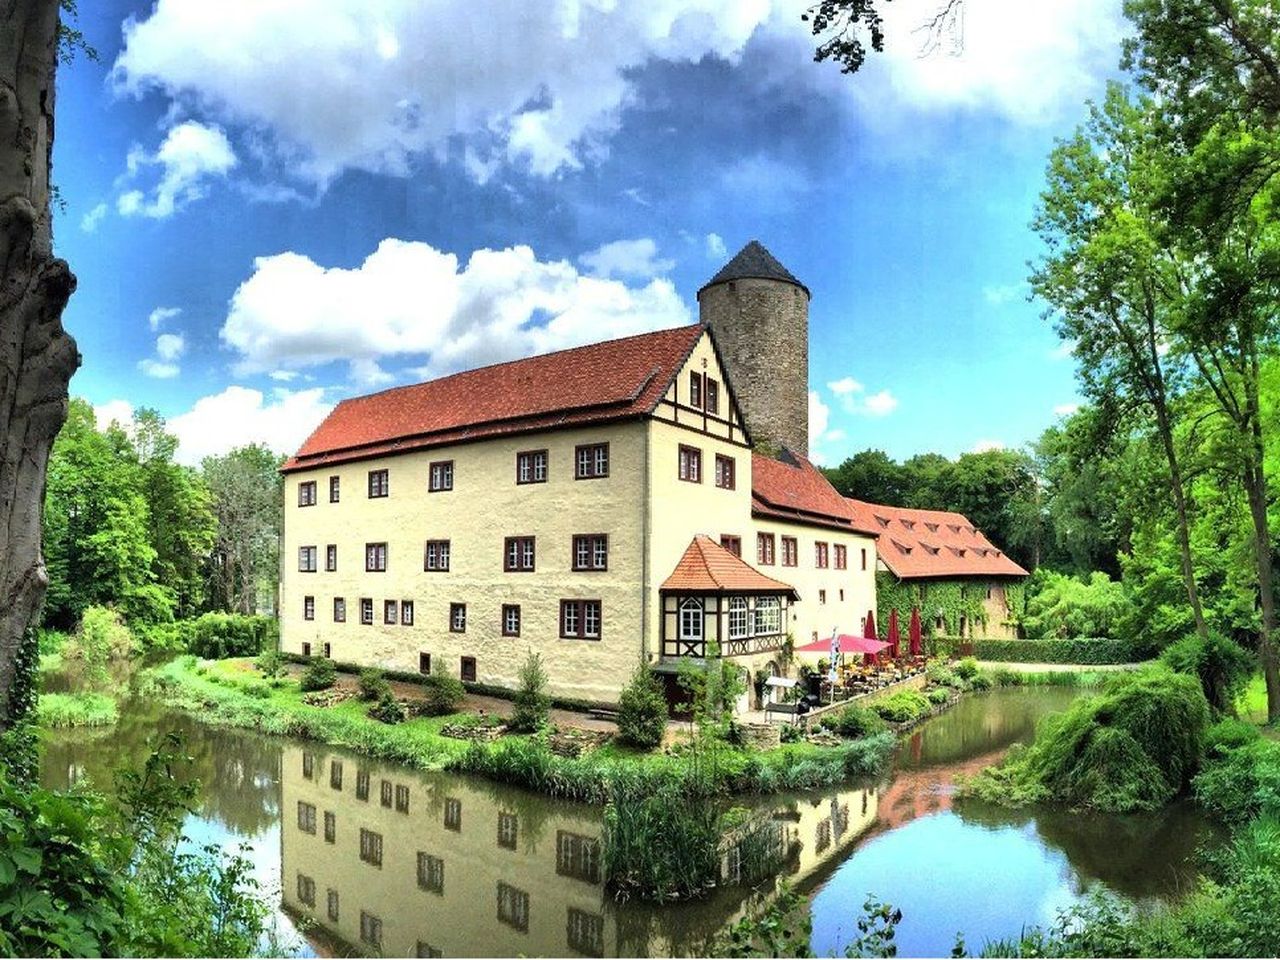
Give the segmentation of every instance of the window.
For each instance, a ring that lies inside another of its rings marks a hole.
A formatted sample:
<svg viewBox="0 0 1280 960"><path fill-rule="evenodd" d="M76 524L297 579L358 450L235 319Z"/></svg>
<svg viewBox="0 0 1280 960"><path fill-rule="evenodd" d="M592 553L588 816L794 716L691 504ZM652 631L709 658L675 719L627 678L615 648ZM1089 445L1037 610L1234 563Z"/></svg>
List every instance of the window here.
<svg viewBox="0 0 1280 960"><path fill-rule="evenodd" d="M532 572L535 568L535 538L527 536L506 538L504 544L504 571L509 572Z"/></svg>
<svg viewBox="0 0 1280 960"><path fill-rule="evenodd" d="M476 658L473 656L464 656L460 658L460 676L463 681L470 682L475 682L477 674Z"/></svg>
<svg viewBox="0 0 1280 960"><path fill-rule="evenodd" d="M466 631L466 605L459 603L452 603L450 606L450 617L449 624L451 632L461 633Z"/></svg>
<svg viewBox="0 0 1280 960"><path fill-rule="evenodd" d="M838 597L841 602L845 601L844 600L844 591L842 587L838 592Z"/></svg>
<svg viewBox="0 0 1280 960"><path fill-rule="evenodd" d="M356 799L360 801L367 802L369 797L370 775L368 770L358 768L356 782Z"/></svg>
<svg viewBox="0 0 1280 960"><path fill-rule="evenodd" d="M331 643L325 642L323 645L323 655L325 659L331 659Z"/></svg>
<svg viewBox="0 0 1280 960"><path fill-rule="evenodd" d="M420 940L416 942L416 958L434 958L443 957L442 949L428 942Z"/></svg>
<svg viewBox="0 0 1280 960"><path fill-rule="evenodd" d="M449 570L450 556L450 540L428 540L425 545L424 556L424 571L431 572L445 572Z"/></svg>
<svg viewBox="0 0 1280 960"><path fill-rule="evenodd" d="M575 450L575 479L603 478L609 475L609 448L608 443L577 446Z"/></svg>
<svg viewBox="0 0 1280 960"><path fill-rule="evenodd" d="M431 463L429 469L429 492L436 492L453 490L454 472L454 461L441 461Z"/></svg>
<svg viewBox="0 0 1280 960"><path fill-rule="evenodd" d="M360 916L360 937L361 941L381 950L382 938L382 923L381 919L362 910Z"/></svg>
<svg viewBox="0 0 1280 960"><path fill-rule="evenodd" d="M299 800L297 807L297 823L300 831L313 835L316 833L316 806Z"/></svg>
<svg viewBox="0 0 1280 960"><path fill-rule="evenodd" d="M337 569L337 544L329 544L326 548L326 572L335 572Z"/></svg>
<svg viewBox="0 0 1280 960"><path fill-rule="evenodd" d="M393 783L389 780L383 779L381 782L381 792L380 796L381 804L384 808L390 809L393 804Z"/></svg>
<svg viewBox="0 0 1280 960"><path fill-rule="evenodd" d="M695 483L701 483L701 451L697 448L680 445L678 453L678 476L680 480Z"/></svg>
<svg viewBox="0 0 1280 960"><path fill-rule="evenodd" d="M768 636L777 635L782 632L781 603L777 597L760 597L756 601L754 631L757 636Z"/></svg>
<svg viewBox="0 0 1280 960"><path fill-rule="evenodd" d="M702 405L702 375L695 371L690 373L690 404L695 408L701 409Z"/></svg>
<svg viewBox="0 0 1280 960"><path fill-rule="evenodd" d="M315 903L315 886L314 879L298 872L297 877L297 896L299 901L303 904L310 907L314 907Z"/></svg>
<svg viewBox="0 0 1280 960"><path fill-rule="evenodd" d="M410 795L409 786L398 783L395 787L395 809L398 813L409 814Z"/></svg>
<svg viewBox="0 0 1280 960"><path fill-rule="evenodd" d="M679 622L678 627L680 640L697 642L702 641L704 613L702 602L698 598L690 597L682 601L679 608Z"/></svg>
<svg viewBox="0 0 1280 960"><path fill-rule="evenodd" d="M826 590L821 588L818 592L819 596L819 604L826 604Z"/></svg>
<svg viewBox="0 0 1280 960"><path fill-rule="evenodd" d="M825 542L817 541L815 544L815 566L819 568L827 568L829 564L829 545Z"/></svg>
<svg viewBox="0 0 1280 960"><path fill-rule="evenodd" d="M410 600L402 600L400 604L400 620L402 625L407 626L412 626L414 619L414 602Z"/></svg>
<svg viewBox="0 0 1280 960"><path fill-rule="evenodd" d="M389 473L387 469L368 471L368 498L384 498L389 496Z"/></svg>
<svg viewBox="0 0 1280 960"><path fill-rule="evenodd" d="M499 881L497 885L497 917L499 921L522 932L527 932L529 921L529 894L503 882Z"/></svg>
<svg viewBox="0 0 1280 960"><path fill-rule="evenodd" d="M337 597L333 599L333 621L338 623L345 622L346 616L345 598Z"/></svg>
<svg viewBox="0 0 1280 960"><path fill-rule="evenodd" d="M864 572L867 568L867 552L866 548L861 548L861 568Z"/></svg>
<svg viewBox="0 0 1280 960"><path fill-rule="evenodd" d="M383 542L366 544L366 572L385 572L387 568L387 544Z"/></svg>
<svg viewBox="0 0 1280 960"><path fill-rule="evenodd" d="M361 598L360 603L360 620L363 625L372 625L374 621L373 606L373 602L372 598Z"/></svg>
<svg viewBox="0 0 1280 960"><path fill-rule="evenodd" d="M431 653L420 652L419 657L419 673L425 675L430 675L431 671Z"/></svg>
<svg viewBox="0 0 1280 960"><path fill-rule="evenodd" d="M384 600L384 623L390 625L396 625L398 618L398 605L396 600Z"/></svg>
<svg viewBox="0 0 1280 960"><path fill-rule="evenodd" d="M304 596L303 613L304 620L314 620L315 616L315 603L314 596L308 595Z"/></svg>
<svg viewBox="0 0 1280 960"><path fill-rule="evenodd" d="M600 881L600 844L597 839L565 831L557 831L556 852L556 874L596 884Z"/></svg>
<svg viewBox="0 0 1280 960"><path fill-rule="evenodd" d="M798 550L796 538L784 536L781 538L782 556L782 566L797 567L798 559Z"/></svg>
<svg viewBox="0 0 1280 960"><path fill-rule="evenodd" d="M834 547L834 568L842 570L847 568L847 548L845 545L837 544Z"/></svg>
<svg viewBox="0 0 1280 960"><path fill-rule="evenodd" d="M588 535L574 535L572 539L573 548L572 569L576 571L599 570L606 570L608 565L608 539L606 534L590 534Z"/></svg>
<svg viewBox="0 0 1280 960"><path fill-rule="evenodd" d="M735 489L735 462L733 458L718 454L715 458L715 487L731 490Z"/></svg>
<svg viewBox="0 0 1280 960"><path fill-rule="evenodd" d="M720 542L721 546L737 557L741 557L741 537L733 535L721 535Z"/></svg>
<svg viewBox="0 0 1280 960"><path fill-rule="evenodd" d="M576 952L589 957L603 957L605 948L604 937L604 919L602 915L588 912L574 907L567 907L566 937L568 946Z"/></svg>
<svg viewBox="0 0 1280 960"><path fill-rule="evenodd" d="M298 506L303 507L315 505L317 501L317 486L315 481L304 481L299 484L298 489Z"/></svg>
<svg viewBox="0 0 1280 960"><path fill-rule="evenodd" d="M516 467L516 484L546 483L548 472L548 454L547 449L518 453Z"/></svg>
<svg viewBox="0 0 1280 960"><path fill-rule="evenodd" d="M308 642L302 642L302 657L311 657L311 644Z"/></svg>
<svg viewBox="0 0 1280 960"><path fill-rule="evenodd" d="M505 849L516 850L518 843L518 818L516 814L507 812L499 812L497 822L497 844Z"/></svg>
<svg viewBox="0 0 1280 960"><path fill-rule="evenodd" d="M315 758L314 754L304 751L302 759L303 760L302 767L303 777L308 780L314 779L314 766Z"/></svg>
<svg viewBox="0 0 1280 960"><path fill-rule="evenodd" d="M731 597L729 603L728 621L729 639L746 639L750 634L750 620L747 600L742 597Z"/></svg>
<svg viewBox="0 0 1280 960"><path fill-rule="evenodd" d="M516 604L503 604L502 609L502 635L509 637L518 637L520 633L520 623L521 617L520 606Z"/></svg>
<svg viewBox="0 0 1280 960"><path fill-rule="evenodd" d="M705 381L705 408L708 413L713 414L718 414L719 410L719 384L714 378L707 377Z"/></svg>
<svg viewBox="0 0 1280 960"><path fill-rule="evenodd" d="M340 499L340 478L336 475L329 476L329 501L336 504Z"/></svg>
<svg viewBox="0 0 1280 960"><path fill-rule="evenodd" d="M330 811L325 811L324 816L324 838L325 842L332 844L336 842L336 814Z"/></svg>
<svg viewBox="0 0 1280 960"><path fill-rule="evenodd" d="M339 894L337 890L331 888L327 890L327 916L330 921L336 923L339 921Z"/></svg>
<svg viewBox="0 0 1280 960"><path fill-rule="evenodd" d="M444 895L444 863L442 859L420 851L417 855L417 880L419 888L434 893Z"/></svg>
<svg viewBox="0 0 1280 960"><path fill-rule="evenodd" d="M444 806L444 817L443 824L446 829L456 832L461 831L462 819L462 806L461 801L455 798L446 798Z"/></svg>
<svg viewBox="0 0 1280 960"><path fill-rule="evenodd" d="M343 786L343 777L344 771L342 761L336 760L330 761L330 785L332 789L341 791Z"/></svg>
<svg viewBox="0 0 1280 960"><path fill-rule="evenodd" d="M757 538L757 560L759 565L773 565L775 561L776 540L774 534L758 533Z"/></svg>
<svg viewBox="0 0 1280 960"><path fill-rule="evenodd" d="M601 637L601 602L597 600L561 600L561 637L597 640Z"/></svg>
<svg viewBox="0 0 1280 960"><path fill-rule="evenodd" d="M359 852L360 860L380 868L383 860L383 835L361 827L359 835Z"/></svg>
<svg viewBox="0 0 1280 960"><path fill-rule="evenodd" d="M299 566L298 568L300 572L316 572L317 566L317 548L314 546L303 546L299 548Z"/></svg>

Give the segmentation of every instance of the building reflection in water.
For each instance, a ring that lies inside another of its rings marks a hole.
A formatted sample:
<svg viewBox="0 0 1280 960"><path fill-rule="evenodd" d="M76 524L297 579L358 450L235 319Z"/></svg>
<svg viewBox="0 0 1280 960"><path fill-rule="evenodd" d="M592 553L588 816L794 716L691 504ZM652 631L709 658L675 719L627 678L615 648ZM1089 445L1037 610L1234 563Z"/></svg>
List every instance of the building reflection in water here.
<svg viewBox="0 0 1280 960"><path fill-rule="evenodd" d="M763 878L766 890L777 872L799 883L843 851L874 822L878 807L875 789L847 789L827 795L797 798L759 810L748 826L726 838L721 889L705 902L664 907L615 901L605 890L601 850L602 818L600 809L565 803L455 775L419 773L313 747L285 745L282 760L282 884L285 907L306 923L318 948L388 956L605 956L697 954L704 951L711 937L745 912Z"/></svg>

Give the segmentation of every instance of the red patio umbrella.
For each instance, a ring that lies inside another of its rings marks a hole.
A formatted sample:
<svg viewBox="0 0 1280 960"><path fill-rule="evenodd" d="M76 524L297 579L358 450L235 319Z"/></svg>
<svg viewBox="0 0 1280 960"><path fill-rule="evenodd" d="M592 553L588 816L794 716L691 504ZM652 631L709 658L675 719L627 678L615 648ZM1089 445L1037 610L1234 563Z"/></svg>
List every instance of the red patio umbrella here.
<svg viewBox="0 0 1280 960"><path fill-rule="evenodd" d="M892 659L897 660L900 655L899 644L900 646L900 631L897 610L895 608L891 610L889 622L887 638L889 645L889 654Z"/></svg>
<svg viewBox="0 0 1280 960"><path fill-rule="evenodd" d="M864 637L868 639L878 639L876 628L874 610L869 610L864 622ZM879 661L879 650L874 652L868 651L863 661L867 665L876 665Z"/></svg>
<svg viewBox="0 0 1280 960"><path fill-rule="evenodd" d="M910 655L914 657L920 656L922 652L922 631L920 617L918 608L913 607L909 628L909 647Z"/></svg>

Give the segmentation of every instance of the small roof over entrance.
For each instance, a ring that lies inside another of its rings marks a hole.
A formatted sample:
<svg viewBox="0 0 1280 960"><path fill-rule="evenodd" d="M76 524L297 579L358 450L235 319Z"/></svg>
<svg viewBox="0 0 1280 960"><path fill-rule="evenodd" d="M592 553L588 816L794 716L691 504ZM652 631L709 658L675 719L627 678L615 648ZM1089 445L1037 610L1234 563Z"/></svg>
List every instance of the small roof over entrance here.
<svg viewBox="0 0 1280 960"><path fill-rule="evenodd" d="M764 575L706 535L700 534L695 536L670 576L661 585L661 590L694 593L766 594L785 595L795 601L799 597L791 585Z"/></svg>

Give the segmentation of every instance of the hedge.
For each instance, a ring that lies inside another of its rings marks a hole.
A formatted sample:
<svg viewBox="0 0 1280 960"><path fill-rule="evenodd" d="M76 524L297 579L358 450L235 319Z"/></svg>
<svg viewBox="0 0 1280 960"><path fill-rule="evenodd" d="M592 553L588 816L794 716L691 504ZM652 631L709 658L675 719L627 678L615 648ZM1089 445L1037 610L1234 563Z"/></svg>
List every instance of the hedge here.
<svg viewBox="0 0 1280 960"><path fill-rule="evenodd" d="M982 661L1095 665L1131 663L1141 660L1136 643L1128 640L1100 638L1075 638L1034 640L1022 639L1005 640L999 639L975 639L965 644L972 649L971 655Z"/></svg>
<svg viewBox="0 0 1280 960"><path fill-rule="evenodd" d="M241 656L254 656L266 649L274 649L278 646L279 628L277 619L265 616L218 613L207 613L196 619L175 624L181 645L188 652L204 659L219 659Z"/></svg>

